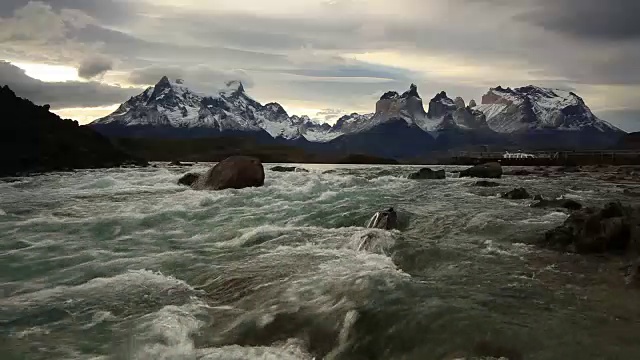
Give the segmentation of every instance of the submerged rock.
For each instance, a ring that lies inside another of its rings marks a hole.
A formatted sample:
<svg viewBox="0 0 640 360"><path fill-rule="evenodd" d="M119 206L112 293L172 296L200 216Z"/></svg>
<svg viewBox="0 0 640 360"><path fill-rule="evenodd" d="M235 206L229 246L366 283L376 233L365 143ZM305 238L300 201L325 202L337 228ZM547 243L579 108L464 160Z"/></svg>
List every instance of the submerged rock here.
<svg viewBox="0 0 640 360"><path fill-rule="evenodd" d="M519 170L514 170L505 174L505 175L518 176L528 176L534 174L530 171L525 169L517 169Z"/></svg>
<svg viewBox="0 0 640 360"><path fill-rule="evenodd" d="M540 201L531 205L531 207L538 208L564 208L570 210L579 210L583 207L580 203L570 199L563 199L545 200L540 196L535 199Z"/></svg>
<svg viewBox="0 0 640 360"><path fill-rule="evenodd" d="M198 180L201 175L199 174L191 173L187 173L178 180L178 184L181 185L187 186L191 186Z"/></svg>
<svg viewBox="0 0 640 360"><path fill-rule="evenodd" d="M494 182L482 180L483 181L478 181L472 184L474 185L471 186L480 187L498 187L502 185L500 183Z"/></svg>
<svg viewBox="0 0 640 360"><path fill-rule="evenodd" d="M446 179L446 174L445 170L440 170L436 171L432 170L429 168L424 168L422 169L421 169L417 172L413 173L408 176L409 179Z"/></svg>
<svg viewBox="0 0 640 360"><path fill-rule="evenodd" d="M501 178L503 173L502 167L499 163L495 162L490 162L492 163L481 164L460 172L460 177L490 178Z"/></svg>
<svg viewBox="0 0 640 360"><path fill-rule="evenodd" d="M254 157L242 156L232 156L222 161L217 164L205 174L199 177L197 181L191 187L196 190L220 190L232 188L239 189L250 187L260 187L264 185L265 174L263 166L260 160Z"/></svg>
<svg viewBox="0 0 640 360"><path fill-rule="evenodd" d="M530 194L528 193L526 189L522 188L517 188L505 193L500 197L507 199L518 200L527 199L531 198Z"/></svg>
<svg viewBox="0 0 640 360"><path fill-rule="evenodd" d="M563 225L547 232L545 236L544 245L556 249L584 254L589 253L626 253L638 239L638 225L640 221L640 212L637 208L626 207L619 203L609 203L602 209L586 208L575 212L567 219Z"/></svg>
<svg viewBox="0 0 640 360"><path fill-rule="evenodd" d="M378 212L376 212L367 224L367 228L376 228L380 229L391 230L397 228L398 224L398 219L396 211L392 207L390 209Z"/></svg>
<svg viewBox="0 0 640 360"><path fill-rule="evenodd" d="M269 169L272 171L277 172L309 172L309 171L303 168L293 167L279 166L275 166Z"/></svg>

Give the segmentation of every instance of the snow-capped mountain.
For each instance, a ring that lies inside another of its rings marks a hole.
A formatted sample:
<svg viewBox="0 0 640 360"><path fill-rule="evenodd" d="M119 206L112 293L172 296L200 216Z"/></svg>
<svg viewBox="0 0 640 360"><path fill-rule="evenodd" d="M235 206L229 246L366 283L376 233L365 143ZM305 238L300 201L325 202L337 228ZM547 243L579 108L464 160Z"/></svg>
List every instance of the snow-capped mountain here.
<svg viewBox="0 0 640 360"><path fill-rule="evenodd" d="M225 135L254 135L266 141L278 140L293 141L314 151L323 151L327 149L345 149L367 153L375 147L378 154L407 155L413 152L449 149L491 144L501 146L515 145L529 148L558 146L575 147L588 146L604 148L616 140L623 132L608 123L597 118L586 105L582 99L572 92L528 86L516 89L492 88L482 99L481 106L471 99L468 106L460 96L452 99L444 91L437 94L430 100L426 111L416 85L412 84L409 89L401 94L395 91L385 92L375 104L375 112L371 114L351 114L341 117L333 126L315 123L307 116L290 116L280 104L274 102L262 105L247 94L241 82L234 80L211 96L190 90L181 80L171 81L164 76L157 84L125 102L112 114L90 124L97 130L111 136L168 137L195 137ZM401 138L392 140L393 135ZM416 144L407 144L411 140Z"/></svg>
<svg viewBox="0 0 640 360"><path fill-rule="evenodd" d="M490 89L482 98L482 104L478 106L477 110L481 111L486 115L489 126L495 131L502 133L519 133L540 130L577 131L621 132L619 129L595 116L581 98L573 92L555 89L543 88L532 85L514 89L498 87Z"/></svg>
<svg viewBox="0 0 640 360"><path fill-rule="evenodd" d="M425 111L422 99L415 84L411 84L410 89L401 94L395 91L389 91L383 94L376 104L375 113L367 115L351 114L340 119L333 128L344 134L366 131L394 119L402 119L409 125L416 125L424 131L434 134L440 131L453 130L474 130L483 129L488 130L488 126L482 113L465 106L464 100L460 98L453 100L449 98L445 92L438 93L429 103L429 112Z"/></svg>
<svg viewBox="0 0 640 360"><path fill-rule="evenodd" d="M331 128L328 124L319 125L306 116L289 116L283 107L277 103L261 104L247 94L241 82L231 81L215 95L200 94L189 89L182 80L171 81L164 76L154 87L150 87L139 95L133 97L121 105L114 113L95 121L91 125L102 131L108 132L109 128L119 127L121 133L126 132L127 128L156 127L182 129L203 129L221 132L259 132L264 131L272 137L290 140L308 136L310 140L329 140L341 134L326 135Z"/></svg>

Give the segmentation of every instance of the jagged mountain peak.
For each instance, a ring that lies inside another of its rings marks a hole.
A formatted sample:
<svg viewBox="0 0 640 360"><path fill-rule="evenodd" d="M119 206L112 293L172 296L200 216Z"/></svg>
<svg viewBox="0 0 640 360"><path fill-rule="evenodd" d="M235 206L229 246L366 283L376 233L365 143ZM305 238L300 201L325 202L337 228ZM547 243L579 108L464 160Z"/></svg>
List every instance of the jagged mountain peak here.
<svg viewBox="0 0 640 360"><path fill-rule="evenodd" d="M500 87L491 88L482 98L482 105L477 108L486 114L488 123L495 131L507 133L546 130L578 131L585 130L592 130L600 132L619 132L620 130L596 117L585 103L583 99L571 91L529 85L513 89Z"/></svg>
<svg viewBox="0 0 640 360"><path fill-rule="evenodd" d="M421 98L418 92L418 90L417 85L416 85L412 83L409 90L402 94L401 98L407 98L412 97Z"/></svg>
<svg viewBox="0 0 640 360"><path fill-rule="evenodd" d="M432 100L433 101L440 101L444 99L446 99L453 100L449 98L446 92L447 91L442 91L438 93L437 93Z"/></svg>
<svg viewBox="0 0 640 360"><path fill-rule="evenodd" d="M383 94L380 99L381 100L405 99L412 97L416 98L421 99L420 94L419 96L417 85L416 85L412 83L409 89L400 95L401 94L396 91L388 91Z"/></svg>
<svg viewBox="0 0 640 360"><path fill-rule="evenodd" d="M243 94L245 93L245 89L242 82L239 80L232 80L225 83L226 87L222 92L226 93L239 94Z"/></svg>

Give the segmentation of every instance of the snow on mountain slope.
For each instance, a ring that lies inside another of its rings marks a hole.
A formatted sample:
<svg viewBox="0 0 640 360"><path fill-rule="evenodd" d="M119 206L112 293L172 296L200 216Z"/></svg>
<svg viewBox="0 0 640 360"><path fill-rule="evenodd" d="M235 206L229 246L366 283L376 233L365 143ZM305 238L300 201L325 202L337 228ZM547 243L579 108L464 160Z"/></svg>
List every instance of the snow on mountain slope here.
<svg viewBox="0 0 640 360"><path fill-rule="evenodd" d="M144 126L163 126L179 128L208 128L220 130L249 131L265 131L275 138L296 139L306 136L313 141L321 141L339 136L340 133L326 135L332 129L328 124L321 125L312 121L307 117L289 116L282 106L276 103L263 105L247 95L241 82L237 81L228 82L217 94L210 96L194 92L187 87L182 80L171 81L164 76L155 86L147 89L139 95L133 97L120 106L115 112L106 117L94 121L91 125Z"/></svg>
<svg viewBox="0 0 640 360"><path fill-rule="evenodd" d="M593 131L605 133L620 133L618 129L593 115L582 99L572 92L528 86L516 89L492 88L482 99L482 105L476 106L474 100L467 106L462 98L450 99L445 92L439 92L430 102L426 113L416 85L412 84L408 90L401 94L395 91L386 92L378 99L374 114L360 114L354 113L341 117L334 126L316 123L306 116L290 116L279 103L261 104L247 94L241 82L231 81L211 96L192 91L180 80L171 81L165 76L157 84L125 102L113 113L92 123L95 127L115 126L119 133L128 133L127 127L140 127L142 132L148 127L187 129L211 129L217 131L267 132L271 137L289 140L305 139L312 142L329 142L344 135L364 133L371 129L400 120L406 122L409 128L416 126L434 137L447 133L468 134L523 133L532 130Z"/></svg>
<svg viewBox="0 0 640 360"><path fill-rule="evenodd" d="M574 93L568 91L530 86L513 89L499 87L491 89L482 99L482 104L475 108L486 115L488 125L495 131L503 133L512 133L536 130L548 130L571 131L594 130L602 132L621 132L616 127L596 117L582 99Z"/></svg>

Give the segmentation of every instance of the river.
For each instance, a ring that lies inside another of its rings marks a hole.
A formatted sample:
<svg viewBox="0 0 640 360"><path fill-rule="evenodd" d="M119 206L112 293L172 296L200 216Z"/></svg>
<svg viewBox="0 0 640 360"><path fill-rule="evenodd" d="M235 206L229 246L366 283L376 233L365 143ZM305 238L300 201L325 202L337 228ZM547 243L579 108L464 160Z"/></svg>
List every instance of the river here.
<svg viewBox="0 0 640 360"><path fill-rule="evenodd" d="M459 179L449 166L447 180L406 180L414 166L361 166L299 165L311 172L281 173L266 171L265 187L238 190L194 191L175 184L185 171L206 171L207 164L197 164L194 169L160 165L147 168L91 170L0 180L0 350L3 359L185 359L211 360L272 359L447 359L491 356L518 359L640 359L640 290L625 287L619 259L555 253L532 245L545 231L561 224L569 215L557 210L529 208L530 200L504 200L495 195L519 186L546 197L566 196L588 205L600 205L615 198L629 202L621 187L577 173L554 177L504 177L499 188L472 187L473 179ZM363 228L374 212L392 206L400 212L401 230L387 231Z"/></svg>

